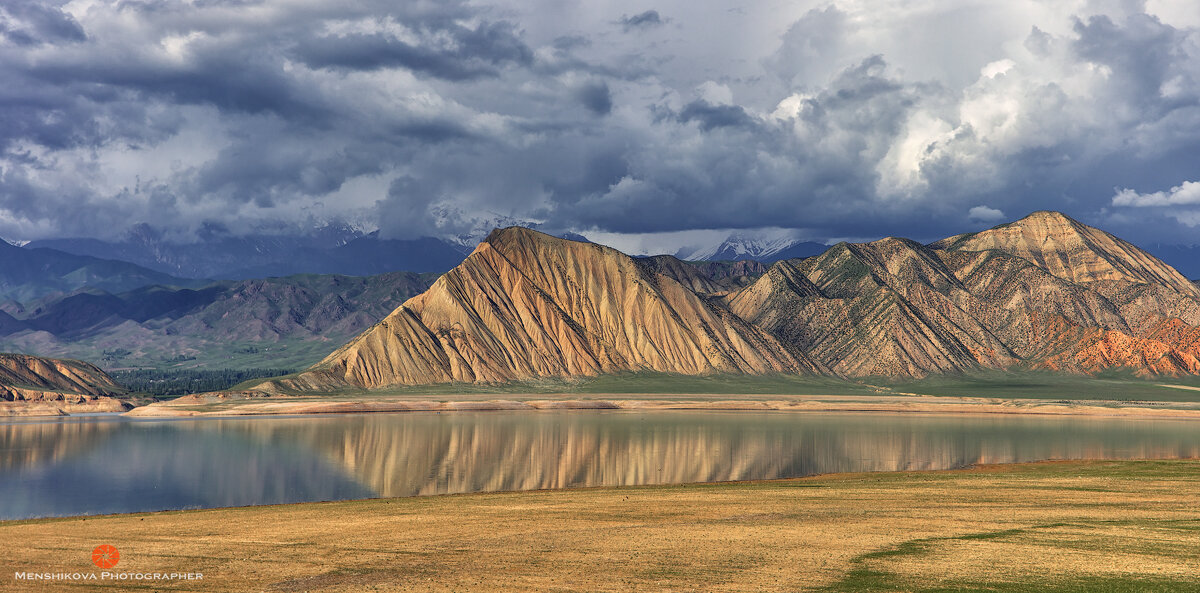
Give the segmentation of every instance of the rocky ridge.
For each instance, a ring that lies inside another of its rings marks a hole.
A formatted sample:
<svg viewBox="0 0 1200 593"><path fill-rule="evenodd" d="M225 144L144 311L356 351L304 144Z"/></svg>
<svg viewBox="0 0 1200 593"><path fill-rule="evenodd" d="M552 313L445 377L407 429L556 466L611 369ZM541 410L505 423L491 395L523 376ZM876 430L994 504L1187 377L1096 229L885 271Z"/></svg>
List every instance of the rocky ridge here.
<svg viewBox="0 0 1200 593"><path fill-rule="evenodd" d="M1056 212L1036 212L1021 220L978 233L956 236L927 245L891 238L864 244L840 244L818 257L781 262L755 284L726 298L732 311L801 349L843 376L919 377L932 373L992 369L1026 368L1091 373L1120 367L1139 375L1181 375L1198 373L1195 329L1199 323L1200 290L1174 269L1127 242Z"/></svg>
<svg viewBox="0 0 1200 593"><path fill-rule="evenodd" d="M51 359L25 355L0 353L0 415L61 415L65 413L96 412L122 412L132 407L116 398L125 394L125 390L99 368L82 361Z"/></svg>
<svg viewBox="0 0 1200 593"><path fill-rule="evenodd" d="M1142 376L1200 374L1200 289L1168 265L1123 240L1055 212L1036 212L1025 218L981 232L951 237L928 245L897 237L859 244L841 243L814 257L781 261L766 270L707 270L666 256L634 259L607 247L558 239L519 227L493 231L459 267L313 368L296 377L264 383L259 389L268 392L314 391L452 382L485 383L634 371L678 373L831 374L846 377L911 377L988 369L1037 369L1085 373L1121 368Z"/></svg>
<svg viewBox="0 0 1200 593"><path fill-rule="evenodd" d="M594 376L604 373L643 370L687 374L723 373L826 373L828 369L741 319L698 290L717 286L697 286L681 276L687 269L667 265L674 273L661 273L662 261L640 261L605 246L561 239L519 227L494 231L462 264L436 281L428 291L406 302L385 319L299 377L266 384L265 389L304 390L342 387L377 388L391 385L454 382L498 382L546 377Z"/></svg>

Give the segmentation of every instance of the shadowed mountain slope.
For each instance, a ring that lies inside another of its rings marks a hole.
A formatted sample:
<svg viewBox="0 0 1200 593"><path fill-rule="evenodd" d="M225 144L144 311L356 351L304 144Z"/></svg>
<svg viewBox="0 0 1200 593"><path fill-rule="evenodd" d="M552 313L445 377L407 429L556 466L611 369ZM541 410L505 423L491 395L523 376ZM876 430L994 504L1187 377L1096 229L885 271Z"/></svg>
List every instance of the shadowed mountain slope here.
<svg viewBox="0 0 1200 593"><path fill-rule="evenodd" d="M659 255L635 259L641 267L652 274L660 274L671 278L701 294L719 294L748 285L767 272L768 265L752 260L730 261L707 261L685 262L669 255Z"/></svg>
<svg viewBox="0 0 1200 593"><path fill-rule="evenodd" d="M694 290L714 288L700 278L685 278L686 270L661 259L644 263L605 246L560 239L523 228L513 227L492 232L463 263L440 278L427 292L413 299L308 372L263 386L267 389L330 389L348 386L374 389L391 385L451 382L495 382L542 377L590 376L621 371L654 371L686 374L727 373L823 373L826 369ZM675 271L669 274L655 272L659 268Z"/></svg>

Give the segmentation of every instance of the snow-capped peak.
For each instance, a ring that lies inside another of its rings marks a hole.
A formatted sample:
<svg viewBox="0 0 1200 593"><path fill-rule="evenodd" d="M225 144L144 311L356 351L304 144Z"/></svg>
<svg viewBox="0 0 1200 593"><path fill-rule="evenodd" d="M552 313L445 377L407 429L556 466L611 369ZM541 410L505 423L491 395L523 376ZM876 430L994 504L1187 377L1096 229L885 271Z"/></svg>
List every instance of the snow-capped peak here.
<svg viewBox="0 0 1200 593"><path fill-rule="evenodd" d="M686 247L678 251L676 255L681 259L693 261L716 260L741 260L745 259L768 260L790 248L806 243L795 229L766 228L753 230L734 231L718 243Z"/></svg>
<svg viewBox="0 0 1200 593"><path fill-rule="evenodd" d="M541 226L541 222L518 218L490 211L478 211L468 214L461 209L451 205L434 205L430 210L434 217L434 223L439 232L438 237L467 249L472 249L488 235L493 229L514 226L520 226L537 229Z"/></svg>

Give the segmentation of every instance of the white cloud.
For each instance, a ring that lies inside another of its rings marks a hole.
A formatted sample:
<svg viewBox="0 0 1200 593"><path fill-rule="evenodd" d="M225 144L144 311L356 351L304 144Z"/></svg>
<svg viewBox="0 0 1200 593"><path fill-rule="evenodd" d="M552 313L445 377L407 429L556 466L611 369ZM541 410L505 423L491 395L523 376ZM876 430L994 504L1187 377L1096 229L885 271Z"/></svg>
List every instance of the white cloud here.
<svg viewBox="0 0 1200 593"><path fill-rule="evenodd" d="M1006 217L1003 211L983 205L979 205L969 209L967 218L973 222L979 222L988 223L997 222L1005 219Z"/></svg>
<svg viewBox="0 0 1200 593"><path fill-rule="evenodd" d="M733 104L733 97L731 89L727 86L710 80L702 83L696 89L696 94L699 99L703 100L712 105L729 105Z"/></svg>
<svg viewBox="0 0 1200 593"><path fill-rule="evenodd" d="M1012 59L1003 59L988 64L981 69L981 76L989 78L994 78L1007 72L1013 68L1016 64Z"/></svg>
<svg viewBox="0 0 1200 593"><path fill-rule="evenodd" d="M954 126L931 113L922 111L913 114L906 123L904 129L892 144L886 157L880 162L878 191L884 196L919 196L929 185L922 174L922 165L925 161L940 158L944 153L944 143L953 138Z"/></svg>
<svg viewBox="0 0 1200 593"><path fill-rule="evenodd" d="M1116 206L1137 207L1153 207L1191 205L1200 204L1200 182L1185 181L1181 184L1173 187L1169 190L1143 194L1131 189L1119 189L1112 199L1112 205Z"/></svg>

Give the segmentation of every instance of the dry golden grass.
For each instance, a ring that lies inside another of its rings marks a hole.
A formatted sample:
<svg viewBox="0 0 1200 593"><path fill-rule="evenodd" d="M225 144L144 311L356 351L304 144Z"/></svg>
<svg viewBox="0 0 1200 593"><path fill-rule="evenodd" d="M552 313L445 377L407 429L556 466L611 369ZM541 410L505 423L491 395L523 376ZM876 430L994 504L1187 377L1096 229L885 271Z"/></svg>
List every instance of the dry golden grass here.
<svg viewBox="0 0 1200 593"><path fill-rule="evenodd" d="M9 547L0 564L0 589L40 591L82 589L96 584L14 582L14 571L91 572L90 550L105 542L121 549L120 571L203 572L203 582L147 585L147 590L245 591L886 591L955 590L986 586L1000 591L1077 590L1195 590L1200 587L1199 461L1045 463L948 472L839 475L771 482L465 495L259 507L0 523L0 537Z"/></svg>

